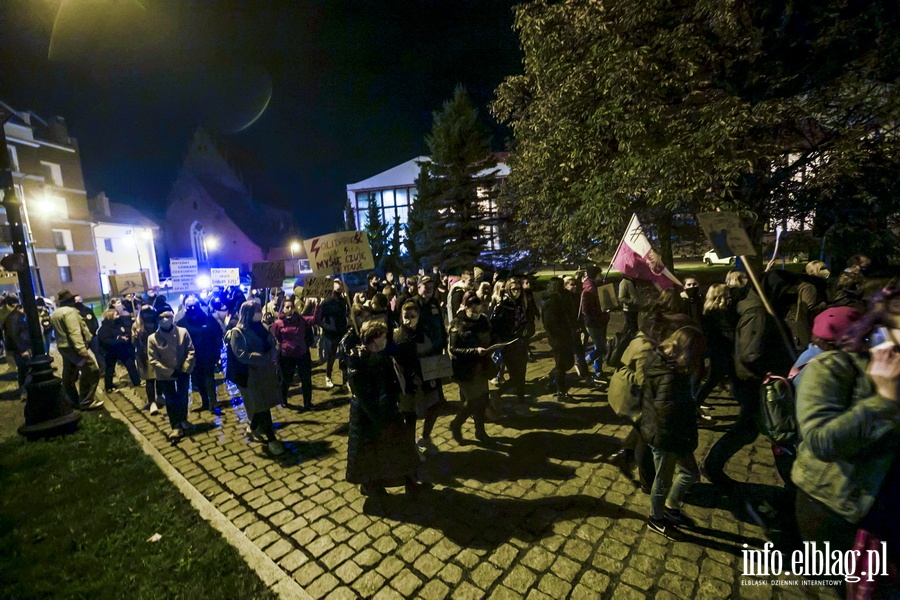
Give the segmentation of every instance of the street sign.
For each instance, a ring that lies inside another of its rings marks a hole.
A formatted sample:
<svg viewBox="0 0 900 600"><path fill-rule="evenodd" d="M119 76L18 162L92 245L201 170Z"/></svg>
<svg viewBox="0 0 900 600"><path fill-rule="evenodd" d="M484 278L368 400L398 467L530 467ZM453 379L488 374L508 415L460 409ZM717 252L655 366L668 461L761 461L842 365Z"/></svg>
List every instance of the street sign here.
<svg viewBox="0 0 900 600"><path fill-rule="evenodd" d="M173 292L181 292L190 291L196 289L196 280L198 273L198 268L196 259L190 258L172 258L169 262L171 279L173 284L172 289Z"/></svg>
<svg viewBox="0 0 900 600"><path fill-rule="evenodd" d="M696 216L709 241L719 258L728 258L734 256L755 256L757 252L741 223L738 213L732 212L708 212L697 214Z"/></svg>
<svg viewBox="0 0 900 600"><path fill-rule="evenodd" d="M211 285L215 287L216 286L227 287L240 285L240 276L238 268L211 268L210 273Z"/></svg>
<svg viewBox="0 0 900 600"><path fill-rule="evenodd" d="M339 275L345 273L374 269L374 261L366 233L361 231L350 231L331 234L308 239L304 242L313 272L318 276Z"/></svg>
<svg viewBox="0 0 900 600"><path fill-rule="evenodd" d="M113 274L108 276L111 296L121 296L128 293L137 294L141 294L147 290L148 286L145 272L139 272L137 273Z"/></svg>
<svg viewBox="0 0 900 600"><path fill-rule="evenodd" d="M284 261L272 261L274 262L253 263L252 268L252 287L255 289L278 287L282 287L285 277L285 266Z"/></svg>

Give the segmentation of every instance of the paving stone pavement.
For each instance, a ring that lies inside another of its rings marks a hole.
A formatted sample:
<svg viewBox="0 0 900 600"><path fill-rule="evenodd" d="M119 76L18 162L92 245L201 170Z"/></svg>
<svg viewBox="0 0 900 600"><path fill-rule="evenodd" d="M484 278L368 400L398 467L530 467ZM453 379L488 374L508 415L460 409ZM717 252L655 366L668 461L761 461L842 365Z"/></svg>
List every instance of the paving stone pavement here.
<svg viewBox="0 0 900 600"><path fill-rule="evenodd" d="M699 529L674 542L645 529L650 499L620 472L597 457L612 450L628 431L625 423L614 415L601 392L575 385L572 403L558 404L541 383L553 365L545 341L535 343L539 358L528 366L529 391L535 400L514 408L510 417L487 427L498 446L456 445L448 430L450 416L441 417L432 436L439 451L424 462L423 473L436 487L409 501L396 488L385 501L367 498L345 480L349 396L342 389L325 390L323 367L316 367L313 378L315 411L303 412L280 408L273 411L278 433L290 452L276 459L267 455L264 446L244 437L247 415L236 398L217 416L191 412L192 422L205 424L201 431L175 444L167 441L168 424L163 410L154 418L140 408L146 403L141 388L125 388L108 396L144 436L197 489L314 598L474 598L659 598L838 598L832 589L802 585L802 579L783 577L765 586L742 586L741 543L759 546L765 540L761 529L717 505L722 501L709 483L698 484L689 495L685 511L697 521ZM729 475L761 489L779 484L770 449L761 439L730 462ZM731 399L713 397L716 421L702 430L697 456L701 458L738 412ZM455 384L444 386L452 414L459 398ZM238 392L222 384L218 387L222 399ZM474 441L471 421L462 432Z"/></svg>

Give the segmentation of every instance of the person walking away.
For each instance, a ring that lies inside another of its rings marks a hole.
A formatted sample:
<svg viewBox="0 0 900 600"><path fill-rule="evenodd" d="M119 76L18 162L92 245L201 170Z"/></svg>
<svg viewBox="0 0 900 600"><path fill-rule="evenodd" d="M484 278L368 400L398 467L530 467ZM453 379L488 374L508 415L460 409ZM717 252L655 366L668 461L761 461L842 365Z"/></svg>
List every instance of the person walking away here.
<svg viewBox="0 0 900 600"><path fill-rule="evenodd" d="M17 370L17 381L21 399L25 401L25 384L28 368L28 363L32 356L31 340L24 311L16 295L7 295L2 304L10 310L2 324L3 336L7 355L12 357Z"/></svg>
<svg viewBox="0 0 900 600"><path fill-rule="evenodd" d="M651 491L651 513L647 524L650 530L669 537L671 528L683 527L692 529L694 522L680 509L687 490L700 478L699 469L693 454L698 444L698 433L695 406L691 391L691 375L701 364L705 349L705 342L701 331L694 327L684 327L665 339L645 360L639 423L641 436L652 450L656 472Z"/></svg>
<svg viewBox="0 0 900 600"><path fill-rule="evenodd" d="M735 378L734 369L734 356L736 316L731 303L731 298L727 286L723 284L713 284L707 291L701 319L702 330L707 341L707 353L710 363L709 374L694 398L701 412L705 415L708 407L704 404L710 393L727 379L733 382Z"/></svg>
<svg viewBox="0 0 900 600"><path fill-rule="evenodd" d="M833 551L845 553L853 549L855 540L873 537L885 543L889 562L897 566L900 547L900 523L895 516L900 501L900 462L896 459L900 428L900 353L897 349L900 342L900 282L894 280L873 298L871 310L851 327L838 349L822 352L805 366L797 387L796 406L800 441L791 477L797 489L796 518L802 539L822 547L827 541ZM898 589L878 589L879 597L897 597Z"/></svg>
<svg viewBox="0 0 900 600"><path fill-rule="evenodd" d="M400 398L400 410L404 417L410 437L415 441L417 419L424 419L422 437L416 444L420 451L433 450L434 446L431 440L431 434L437 419L441 400L436 380L424 381L421 360L433 355L434 348L433 343L426 335L419 317L419 309L415 302L409 301L401 309L401 324L395 333L392 353L401 371L402 392Z"/></svg>
<svg viewBox="0 0 900 600"><path fill-rule="evenodd" d="M455 441L460 444L464 444L461 427L470 416L474 418L476 437L482 444L492 441L485 431L485 414L488 404L488 382L493 366L487 349L491 342L491 323L483 313L484 305L477 295L471 294L464 297L463 301L464 313L451 322L449 334L449 350L452 360L453 376L459 387L459 393L463 406L451 423L450 429Z"/></svg>
<svg viewBox="0 0 900 600"><path fill-rule="evenodd" d="M188 401L190 374L195 364L195 351L190 335L186 329L175 325L173 311L167 309L159 314L159 327L148 339L148 364L158 387L166 398L166 408L171 430L168 437L173 441L179 439L195 427L188 421Z"/></svg>
<svg viewBox="0 0 900 600"><path fill-rule="evenodd" d="M278 350L276 340L262 323L262 311L257 303L249 301L242 304L239 309L238 323L230 332L229 342L235 358L246 367L247 378L245 387L241 388L237 381L250 421L247 433L255 439L268 441L268 451L274 456L280 456L286 452L284 445L277 439L270 410L281 403L282 399L277 371Z"/></svg>
<svg viewBox="0 0 900 600"><path fill-rule="evenodd" d="M566 378L567 371L574 366L575 351L579 351L575 339L575 330L570 308L570 304L567 300L562 278L552 277L549 282L542 311L542 323L547 335L554 363L553 375L556 391L556 396L559 401L565 401L569 399Z"/></svg>
<svg viewBox="0 0 900 600"><path fill-rule="evenodd" d="M312 398L312 363L309 344L313 337L312 329L322 313L311 316L300 315L295 308L293 298L284 301L280 318L271 326L270 330L277 343L279 364L281 373L281 390L282 404L286 407L291 407L288 401L290 387L296 372L300 380L303 399L303 408L310 411L313 407ZM306 305L310 306L313 302L308 299Z"/></svg>
<svg viewBox="0 0 900 600"><path fill-rule="evenodd" d="M105 311L102 316L102 322L98 330L98 335L100 352L104 355L104 389L107 394L116 390L114 379L116 366L119 362L125 367L133 386L138 387L142 381L135 365L133 348L131 338L131 331L117 311L111 308Z"/></svg>
<svg viewBox="0 0 900 600"><path fill-rule="evenodd" d="M104 403L95 397L100 378L100 371L96 360L89 349L92 336L76 305L76 296L68 290L63 290L58 293L57 302L58 307L51 317L51 325L56 336L57 348L62 358L63 366L62 382L66 395L74 407L86 410L99 408Z"/></svg>
<svg viewBox="0 0 900 600"><path fill-rule="evenodd" d="M569 308L570 315L575 328L575 340L574 357L576 373L582 378L589 387L595 383L588 367L584 351L587 334L584 328L584 320L581 315L581 276L576 277L568 275L563 277L564 298Z"/></svg>
<svg viewBox="0 0 900 600"><path fill-rule="evenodd" d="M451 322L462 309L462 298L466 292L470 290L472 278L472 272L468 270L464 270L461 275L461 278L450 286L447 296L447 323Z"/></svg>
<svg viewBox="0 0 900 600"><path fill-rule="evenodd" d="M350 407L350 428L346 477L348 482L361 485L362 495L384 495L386 487L404 485L407 496L415 496L420 490L416 474L420 461L413 442L406 433L406 427L399 409L400 386L394 361L386 352L387 342L387 329L383 322L370 321L364 324L360 332L361 345L352 349L347 359L350 385L353 396Z"/></svg>
<svg viewBox="0 0 900 600"><path fill-rule="evenodd" d="M600 274L600 270L595 266L589 266L585 271L582 277L582 290L580 300L580 316L591 339L594 348L585 358L585 362L591 362L594 370L594 382L601 382L603 375L602 361L606 353L606 345L607 327L610 319L609 314L604 311L601 306L597 289L596 280Z"/></svg>
<svg viewBox="0 0 900 600"><path fill-rule="evenodd" d="M215 379L216 366L220 362L224 336L221 326L215 318L204 311L197 296L190 295L184 301L185 315L175 325L186 330L190 336L194 347L195 359L194 367L190 374L191 386L194 391L199 393L201 400L201 405L199 409L212 412L216 408L217 398Z"/></svg>
<svg viewBox="0 0 900 600"><path fill-rule="evenodd" d="M333 377L333 369L337 354L338 345L347 332L349 324L348 306L344 291L343 283L336 278L333 282L333 290L321 305L321 319L320 324L322 331L319 350L320 354L320 360L324 360L326 366L325 379L325 387L329 389L334 388Z"/></svg>

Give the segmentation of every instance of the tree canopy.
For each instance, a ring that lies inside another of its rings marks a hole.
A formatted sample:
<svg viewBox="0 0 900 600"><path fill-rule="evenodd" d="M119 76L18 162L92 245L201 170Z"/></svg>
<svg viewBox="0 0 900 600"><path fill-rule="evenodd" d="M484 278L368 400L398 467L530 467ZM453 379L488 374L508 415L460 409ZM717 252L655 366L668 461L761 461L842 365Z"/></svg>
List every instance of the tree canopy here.
<svg viewBox="0 0 900 600"><path fill-rule="evenodd" d="M549 259L574 259L614 249L632 211L657 228L664 258L671 257L670 241L683 235L678 216L718 208L743 212L758 243L765 225L773 218L790 219L815 211L815 231L821 236L830 228L848 227L847 210L862 210L879 218L864 225L877 238L889 237L898 209L898 83L900 51L896 5L885 0L779 0L761 3L702 0L623 0L616 2L536 0L517 7L515 23L523 51L523 73L505 79L491 110L513 128L515 144L509 161L511 172L501 205L517 218L516 243Z"/></svg>

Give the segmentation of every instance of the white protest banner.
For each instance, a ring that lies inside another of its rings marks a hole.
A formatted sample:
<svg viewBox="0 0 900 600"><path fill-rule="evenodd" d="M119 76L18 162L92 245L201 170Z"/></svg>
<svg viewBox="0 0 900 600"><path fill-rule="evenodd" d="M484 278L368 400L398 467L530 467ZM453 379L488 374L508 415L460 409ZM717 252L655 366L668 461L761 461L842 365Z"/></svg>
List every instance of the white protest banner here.
<svg viewBox="0 0 900 600"><path fill-rule="evenodd" d="M14 271L0 271L0 285L18 285L19 281L18 277L18 273Z"/></svg>
<svg viewBox="0 0 900 600"><path fill-rule="evenodd" d="M318 276L334 275L374 269L374 262L366 233L361 231L342 232L311 238L304 242L312 270Z"/></svg>
<svg viewBox="0 0 900 600"><path fill-rule="evenodd" d="M618 307L618 301L616 289L614 284L610 283L598 287L597 289L601 307L603 311L607 312L616 310Z"/></svg>
<svg viewBox="0 0 900 600"><path fill-rule="evenodd" d="M733 212L709 212L697 214L697 218L709 241L719 258L728 258L734 256L755 256L757 252L742 225L738 214Z"/></svg>
<svg viewBox="0 0 900 600"><path fill-rule="evenodd" d="M197 260L192 258L172 258L169 262L171 279L173 284L172 291L179 292L190 291L196 289L196 280L198 272Z"/></svg>
<svg viewBox="0 0 900 600"><path fill-rule="evenodd" d="M285 278L285 265L284 261L272 261L274 262L253 263L252 268L252 287L256 289L277 287L281 287Z"/></svg>
<svg viewBox="0 0 900 600"><path fill-rule="evenodd" d="M421 357L420 361L422 372L422 377L424 381L430 381L447 377L452 377L453 373L452 368L452 363L450 357L446 355L437 355L439 356Z"/></svg>
<svg viewBox="0 0 900 600"><path fill-rule="evenodd" d="M145 272L139 272L135 273L129 273L108 275L111 296L119 296L127 294L141 294L147 290L148 286Z"/></svg>
<svg viewBox="0 0 900 600"><path fill-rule="evenodd" d="M211 285L225 287L240 285L240 276L238 268L211 268L210 273Z"/></svg>
<svg viewBox="0 0 900 600"><path fill-rule="evenodd" d="M305 297L310 297L323 298L329 294L333 289L333 280L327 277L318 277L307 277L303 288Z"/></svg>

